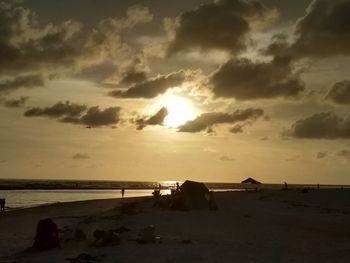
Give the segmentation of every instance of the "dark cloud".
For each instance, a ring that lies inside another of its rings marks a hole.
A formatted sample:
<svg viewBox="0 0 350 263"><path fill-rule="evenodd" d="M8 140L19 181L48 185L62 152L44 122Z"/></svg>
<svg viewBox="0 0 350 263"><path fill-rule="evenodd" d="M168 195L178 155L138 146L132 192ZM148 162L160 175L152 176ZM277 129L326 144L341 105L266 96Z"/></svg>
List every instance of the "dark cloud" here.
<svg viewBox="0 0 350 263"><path fill-rule="evenodd" d="M243 133L243 129L244 125L236 124L235 126L230 129L230 132L235 134L242 133Z"/></svg>
<svg viewBox="0 0 350 263"><path fill-rule="evenodd" d="M64 103L63 102L59 102L52 106L44 108L35 107L28 110L23 114L27 117L41 116L45 116L51 118L70 117L74 117L78 116L84 112L87 108L85 105L82 105L71 103L68 101Z"/></svg>
<svg viewBox="0 0 350 263"><path fill-rule="evenodd" d="M338 116L331 112L324 112L322 113L315 114L310 117L300 120L299 120L292 125L291 129L285 132L285 135L294 137L298 138L321 139L341 139L339 138L350 139L350 120L346 120Z"/></svg>
<svg viewBox="0 0 350 263"><path fill-rule="evenodd" d="M136 57L133 62L121 72L120 77L119 84L122 85L129 85L143 82L147 80L146 67L144 59L141 57Z"/></svg>
<svg viewBox="0 0 350 263"><path fill-rule="evenodd" d="M350 0L314 0L308 8L306 16L299 20L296 27L296 34L297 38L291 47L291 51L297 56L305 57L303 56L321 57L346 54L350 54Z"/></svg>
<svg viewBox="0 0 350 263"><path fill-rule="evenodd" d="M24 116L28 117L43 116L51 118L57 119L62 122L76 124L86 125L90 127L96 127L113 125L118 123L120 119L120 107L110 107L102 110L97 106L92 107L88 108L86 105L82 105L68 102L59 102L54 105L50 107L42 108L37 107L27 110L24 114Z"/></svg>
<svg viewBox="0 0 350 263"><path fill-rule="evenodd" d="M270 14L269 10L258 1L226 0L220 0L209 4L205 4L194 10L183 13L176 21L173 30L174 37L167 50L167 55L170 56L178 52L196 49L203 51L214 49L225 50L233 53L241 51L245 49L246 45L247 36L251 29L251 22L259 20L261 22L264 18Z"/></svg>
<svg viewBox="0 0 350 263"><path fill-rule="evenodd" d="M44 24L39 22L35 13L29 9L20 6L20 1L2 1L0 5L0 74L11 74L15 75L19 72L35 72L35 71L56 73L63 72L70 74L76 73L86 66L95 65L106 59L118 60L127 59L131 56L132 51L128 45L122 41L121 35L124 31L129 30L141 23L145 23L151 21L153 17L146 8L138 6L130 7L127 11L126 17L120 18L111 17L100 21L91 29L84 29L81 23L69 20L61 22L60 24Z"/></svg>
<svg viewBox="0 0 350 263"><path fill-rule="evenodd" d="M232 113L226 113L220 112L206 113L202 114L195 119L190 121L179 127L178 132L189 132L193 133L200 132L205 130L212 131L213 126L220 124L234 124L238 122L242 122L253 121L263 116L264 112L262 109L255 109L251 108L249 109L241 110L237 110Z"/></svg>
<svg viewBox="0 0 350 263"><path fill-rule="evenodd" d="M2 81L0 81L0 94L3 93L9 93L12 91L23 88L31 88L40 87L44 86L45 82L43 77L40 75L35 74L33 75L28 75L18 76L10 79L6 79Z"/></svg>
<svg viewBox="0 0 350 263"><path fill-rule="evenodd" d="M153 98L161 94L166 93L167 89L181 85L185 79L185 71L180 71L165 75L159 76L134 85L125 91L116 90L109 93L112 97L131 98Z"/></svg>
<svg viewBox="0 0 350 263"><path fill-rule="evenodd" d="M138 71L132 68L132 69L129 70L122 73L121 76L121 80L119 84L130 85L130 84L139 83L143 82L147 80L147 77L146 72L142 71Z"/></svg>
<svg viewBox="0 0 350 263"><path fill-rule="evenodd" d="M339 151L337 154L337 156L343 157L347 159L350 159L350 150L347 150L346 149Z"/></svg>
<svg viewBox="0 0 350 263"><path fill-rule="evenodd" d="M13 108L17 108L23 106L27 101L30 97L28 96L23 96L18 99L8 99L3 101L5 102L3 102L6 107Z"/></svg>
<svg viewBox="0 0 350 263"><path fill-rule="evenodd" d="M78 153L74 155L73 154L72 159L78 160L89 159L90 159L90 158L89 154L85 153Z"/></svg>
<svg viewBox="0 0 350 263"><path fill-rule="evenodd" d="M140 130L141 130L147 126L150 125L162 125L165 118L168 114L168 110L164 107L163 107L154 115L147 118L140 118L136 120L137 129Z"/></svg>
<svg viewBox="0 0 350 263"><path fill-rule="evenodd" d="M328 153L329 152L318 152L316 156L317 159L322 159L326 157L327 157Z"/></svg>
<svg viewBox="0 0 350 263"><path fill-rule="evenodd" d="M344 104L342 105L350 104L350 81L346 80L343 80L343 81L335 83L330 91L326 97L326 99L332 100L334 102L338 104Z"/></svg>
<svg viewBox="0 0 350 263"><path fill-rule="evenodd" d="M120 112L121 108L119 107L110 107L103 110L100 110L98 106L95 106L95 107L88 108L90 109L80 118L80 122L83 124L88 125L93 127L106 126L117 124L120 120Z"/></svg>
<svg viewBox="0 0 350 263"><path fill-rule="evenodd" d="M295 96L304 90L305 86L303 82L300 79L298 73L294 73L291 64L291 60L288 58L276 57L271 62L263 63L255 63L247 59L230 60L221 66L211 77L211 82L213 85L213 92L216 97L221 97L234 98L238 100L248 100L281 97L290 97Z"/></svg>

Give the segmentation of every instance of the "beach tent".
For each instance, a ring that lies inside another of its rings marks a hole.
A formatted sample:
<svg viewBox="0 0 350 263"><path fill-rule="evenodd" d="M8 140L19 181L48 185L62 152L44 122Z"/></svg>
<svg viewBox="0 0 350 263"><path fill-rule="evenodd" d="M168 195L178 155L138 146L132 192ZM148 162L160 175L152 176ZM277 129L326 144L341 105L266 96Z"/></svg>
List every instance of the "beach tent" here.
<svg viewBox="0 0 350 263"><path fill-rule="evenodd" d="M179 191L175 194L174 199L173 208L176 209L192 210L193 209L216 209L212 206L215 202L212 195L209 191L205 184L198 182L191 181L187 180L180 186Z"/></svg>
<svg viewBox="0 0 350 263"><path fill-rule="evenodd" d="M257 181L256 180L252 178L249 178L241 182L243 184L261 184L261 182Z"/></svg>

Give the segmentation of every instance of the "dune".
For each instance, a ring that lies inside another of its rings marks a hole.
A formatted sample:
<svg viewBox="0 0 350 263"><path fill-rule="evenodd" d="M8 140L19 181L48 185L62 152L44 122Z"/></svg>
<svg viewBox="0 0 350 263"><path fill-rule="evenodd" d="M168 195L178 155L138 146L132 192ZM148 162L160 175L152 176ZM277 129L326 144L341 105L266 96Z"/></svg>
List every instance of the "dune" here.
<svg viewBox="0 0 350 263"><path fill-rule="evenodd" d="M215 197L219 211L194 210L190 211L170 211L153 207L153 197L99 200L52 204L38 207L0 213L0 262L21 262L25 263L58 262L203 262L348 262L350 255L350 190L314 190L304 194L296 189L287 191L265 190L258 192L215 192ZM47 251L35 251L31 249L38 220L49 217L58 224L60 233L61 247ZM122 229L122 228L131 230L119 234L121 244L99 247L92 246L94 230ZM135 241L140 230L152 224L155 229L155 233L159 238L156 243L140 244ZM73 239L75 229L81 229L87 236L86 240L79 241Z"/></svg>

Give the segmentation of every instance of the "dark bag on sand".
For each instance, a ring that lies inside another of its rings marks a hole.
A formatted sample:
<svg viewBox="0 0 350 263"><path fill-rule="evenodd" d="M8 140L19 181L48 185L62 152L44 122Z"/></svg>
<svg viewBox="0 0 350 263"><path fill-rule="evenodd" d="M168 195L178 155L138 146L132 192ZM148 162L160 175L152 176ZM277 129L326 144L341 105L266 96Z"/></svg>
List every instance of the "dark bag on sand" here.
<svg viewBox="0 0 350 263"><path fill-rule="evenodd" d="M36 235L34 241L33 247L42 250L47 250L53 248L60 247L58 231L57 225L49 218L45 218L47 219L41 220L39 221L37 225L37 230Z"/></svg>

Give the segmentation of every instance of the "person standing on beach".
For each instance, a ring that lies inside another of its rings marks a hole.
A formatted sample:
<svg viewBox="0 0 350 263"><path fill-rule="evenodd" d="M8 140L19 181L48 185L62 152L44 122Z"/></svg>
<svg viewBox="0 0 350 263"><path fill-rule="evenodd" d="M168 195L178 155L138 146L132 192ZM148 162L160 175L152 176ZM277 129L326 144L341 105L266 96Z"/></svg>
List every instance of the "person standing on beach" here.
<svg viewBox="0 0 350 263"><path fill-rule="evenodd" d="M124 198L125 190L125 188L122 188L121 191L122 198Z"/></svg>
<svg viewBox="0 0 350 263"><path fill-rule="evenodd" d="M5 207L6 199L2 198L4 199L0 199L0 211L4 211L3 212L5 211Z"/></svg>

